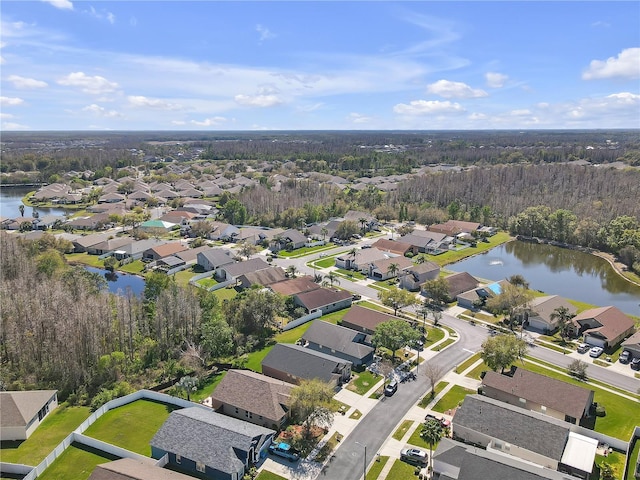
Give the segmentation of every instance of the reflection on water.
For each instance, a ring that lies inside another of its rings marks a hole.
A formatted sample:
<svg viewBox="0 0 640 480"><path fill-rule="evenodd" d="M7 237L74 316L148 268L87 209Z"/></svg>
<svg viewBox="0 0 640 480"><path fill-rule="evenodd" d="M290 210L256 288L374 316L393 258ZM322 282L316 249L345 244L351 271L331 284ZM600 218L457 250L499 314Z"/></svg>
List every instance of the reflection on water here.
<svg viewBox="0 0 640 480"><path fill-rule="evenodd" d="M19 206L22 205L22 198L30 192L35 190L35 187L30 188L16 187L2 187L0 190L0 216L11 218L18 217L20 216ZM63 216L67 210L63 208L51 207L35 207L25 206L24 215L31 217L34 209L39 213L41 217L47 215L54 215Z"/></svg>
<svg viewBox="0 0 640 480"><path fill-rule="evenodd" d="M143 278L136 275L125 274L120 272L110 272L107 270L86 266L85 269L93 273L96 273L104 277L107 281L108 287L110 292L122 295L126 293L127 289L131 289L132 293L139 295L144 291L145 285L145 281Z"/></svg>
<svg viewBox="0 0 640 480"><path fill-rule="evenodd" d="M557 294L564 297L600 306L613 305L630 314L640 315L640 288L628 282L618 275L606 260L586 253L552 246L516 241L512 241L493 249L484 255L478 255L449 266L454 271L466 271L479 278L490 280L501 280L516 274L522 275L530 284L531 288L550 294Z"/></svg>

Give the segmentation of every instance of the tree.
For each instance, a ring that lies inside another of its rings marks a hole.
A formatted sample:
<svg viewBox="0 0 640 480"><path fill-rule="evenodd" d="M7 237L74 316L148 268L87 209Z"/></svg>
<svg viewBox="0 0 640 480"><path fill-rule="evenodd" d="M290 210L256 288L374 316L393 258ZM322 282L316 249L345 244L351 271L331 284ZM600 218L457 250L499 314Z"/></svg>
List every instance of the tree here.
<svg viewBox="0 0 640 480"><path fill-rule="evenodd" d="M362 233L363 232L365 232L365 227L367 223L367 219L365 217L361 217L358 219L358 223L360 223Z"/></svg>
<svg viewBox="0 0 640 480"><path fill-rule="evenodd" d="M532 293L522 286L518 286L511 283L507 283L499 294L489 299L486 304L487 308L494 313L501 313L507 316L509 327L513 330L515 325L519 322L521 315L528 307L529 303L533 297Z"/></svg>
<svg viewBox="0 0 640 480"><path fill-rule="evenodd" d="M525 289L529 289L529 284L524 277L520 274L516 274L511 276L506 280L511 284Z"/></svg>
<svg viewBox="0 0 640 480"><path fill-rule="evenodd" d="M564 306L560 306L553 310L553 311L550 315L550 319L553 321L557 320L558 324L559 332L561 336L563 342L566 342L567 330L569 321L576 315L571 314L568 308Z"/></svg>
<svg viewBox="0 0 640 480"><path fill-rule="evenodd" d="M390 263L387 269L387 273L392 277L395 277L397 274L399 270L399 265L396 263Z"/></svg>
<svg viewBox="0 0 640 480"><path fill-rule="evenodd" d="M118 260L114 257L112 256L108 256L104 261L104 266L106 270L113 273L115 270L118 264Z"/></svg>
<svg viewBox="0 0 640 480"><path fill-rule="evenodd" d="M198 379L194 377L190 376L183 376L176 385L179 389L186 393L188 402L190 399L190 394L196 392L198 384Z"/></svg>
<svg viewBox="0 0 640 480"><path fill-rule="evenodd" d="M212 359L216 360L231 354L234 348L233 337L233 330L224 319L215 317L201 325L201 341L203 349Z"/></svg>
<svg viewBox="0 0 640 480"><path fill-rule="evenodd" d="M22 218L23 216L24 218L24 214L25 208L24 204L20 204L18 208L20 212Z"/></svg>
<svg viewBox="0 0 640 480"><path fill-rule="evenodd" d="M323 277L325 278L324 279L330 282L331 287L333 287L334 283L339 285L340 283L338 276L334 271L329 271L329 273Z"/></svg>
<svg viewBox="0 0 640 480"><path fill-rule="evenodd" d="M383 347L389 349L392 353L392 359L395 358L395 352L400 348L413 343L420 338L420 333L411 327L410 324L403 320L399 320L394 319L379 324L376 328L373 338L373 344L377 347Z"/></svg>
<svg viewBox="0 0 640 480"><path fill-rule="evenodd" d="M403 289L389 289L391 290L378 291L378 297L383 305L390 307L394 309L394 316L397 315L398 311L408 306L414 305L418 303L415 294Z"/></svg>
<svg viewBox="0 0 640 480"><path fill-rule="evenodd" d="M213 229L213 224L208 220L197 221L192 223L191 228L191 232L194 236L202 238L207 238L209 234Z"/></svg>
<svg viewBox="0 0 640 480"><path fill-rule="evenodd" d="M587 372L588 364L582 360L576 359L569 364L567 369L569 374L581 380L586 381L587 379Z"/></svg>
<svg viewBox="0 0 640 480"><path fill-rule="evenodd" d="M286 269L286 272L290 278L295 278L297 273L298 273L298 270L296 266L292 264L293 265L289 265Z"/></svg>
<svg viewBox="0 0 640 480"><path fill-rule="evenodd" d="M326 240L326 237L329 232L327 228L326 227L322 227L321 232L323 240L323 241Z"/></svg>
<svg viewBox="0 0 640 480"><path fill-rule="evenodd" d="M311 380L303 380L300 385L292 389L290 393L290 407L294 420L302 423L304 436L307 440L311 435L311 430L312 426L329 427L332 425L334 417L331 408L331 401L335 392L332 385L319 379L313 379Z"/></svg>
<svg viewBox="0 0 640 480"><path fill-rule="evenodd" d="M444 435L444 428L441 422L435 419L430 419L423 424L422 429L420 433L420 438L424 440L429 446L430 452L429 456L430 466L430 471L433 471L433 446L439 442Z"/></svg>
<svg viewBox="0 0 640 480"><path fill-rule="evenodd" d="M440 277L433 280L428 280L423 284L423 289L432 300L434 302L439 305L443 305L447 303L450 299L449 294L449 285L443 277Z"/></svg>
<svg viewBox="0 0 640 480"><path fill-rule="evenodd" d="M346 240L350 239L353 235L358 233L359 229L356 221L346 220L341 222L336 231L334 235L338 238L342 240Z"/></svg>
<svg viewBox="0 0 640 480"><path fill-rule="evenodd" d="M227 220L230 224L235 225L241 225L245 223L247 216L247 211L245 206L241 204L238 200L234 199L228 201L224 206L222 210L222 214L223 218Z"/></svg>
<svg viewBox="0 0 640 480"><path fill-rule="evenodd" d="M229 323L236 331L246 335L252 335L260 339L264 339L272 335L273 331L278 327L278 316L284 311L285 303L283 296L265 289L252 288L246 290L225 304L224 312Z"/></svg>
<svg viewBox="0 0 640 480"><path fill-rule="evenodd" d="M435 387L438 381L445 373L445 369L441 366L432 362L427 362L424 369L425 375L430 382L431 386L430 395L432 399L435 395Z"/></svg>
<svg viewBox="0 0 640 480"><path fill-rule="evenodd" d="M258 251L257 247L251 243L245 240L240 245L239 251L240 255L245 257L248 259L247 260Z"/></svg>
<svg viewBox="0 0 640 480"><path fill-rule="evenodd" d="M482 344L482 350L480 355L486 365L494 371L500 370L504 373L504 369L515 363L516 360L523 358L527 350L527 343L522 339L518 338L514 335L497 335L486 339Z"/></svg>

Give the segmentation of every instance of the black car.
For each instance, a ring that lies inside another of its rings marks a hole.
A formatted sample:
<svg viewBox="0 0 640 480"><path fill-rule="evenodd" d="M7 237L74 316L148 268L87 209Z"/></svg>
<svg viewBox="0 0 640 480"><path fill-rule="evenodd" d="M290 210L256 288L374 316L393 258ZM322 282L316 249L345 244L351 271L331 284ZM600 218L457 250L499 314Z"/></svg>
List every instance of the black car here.
<svg viewBox="0 0 640 480"><path fill-rule="evenodd" d="M637 357L632 360L630 365L631 369L636 370L640 370L640 357Z"/></svg>
<svg viewBox="0 0 640 480"><path fill-rule="evenodd" d="M631 354L628 350L624 350L620 355L619 358L619 362L623 364L626 364L630 362L632 358L631 355Z"/></svg>

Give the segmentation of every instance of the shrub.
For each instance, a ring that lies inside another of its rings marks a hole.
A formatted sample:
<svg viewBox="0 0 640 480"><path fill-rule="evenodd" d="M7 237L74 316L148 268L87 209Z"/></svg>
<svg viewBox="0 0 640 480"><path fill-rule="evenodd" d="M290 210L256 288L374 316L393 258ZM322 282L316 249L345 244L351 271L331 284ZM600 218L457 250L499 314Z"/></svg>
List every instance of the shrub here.
<svg viewBox="0 0 640 480"><path fill-rule="evenodd" d="M606 411L604 406L600 405L598 405L595 410L595 412L596 416L601 417L607 416L606 415Z"/></svg>

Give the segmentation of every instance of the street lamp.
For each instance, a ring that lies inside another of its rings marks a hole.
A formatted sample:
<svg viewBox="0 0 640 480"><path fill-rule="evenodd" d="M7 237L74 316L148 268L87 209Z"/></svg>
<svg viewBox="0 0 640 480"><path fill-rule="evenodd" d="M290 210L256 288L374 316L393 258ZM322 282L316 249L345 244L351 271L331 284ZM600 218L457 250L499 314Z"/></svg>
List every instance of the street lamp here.
<svg viewBox="0 0 640 480"><path fill-rule="evenodd" d="M364 448L364 454L363 473L363 480L366 480L366 475L367 459L367 455L366 450L367 452L367 448L366 444L363 444L357 441L354 442Z"/></svg>

